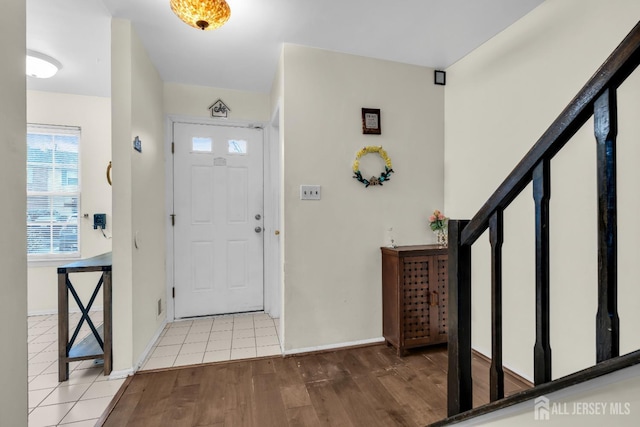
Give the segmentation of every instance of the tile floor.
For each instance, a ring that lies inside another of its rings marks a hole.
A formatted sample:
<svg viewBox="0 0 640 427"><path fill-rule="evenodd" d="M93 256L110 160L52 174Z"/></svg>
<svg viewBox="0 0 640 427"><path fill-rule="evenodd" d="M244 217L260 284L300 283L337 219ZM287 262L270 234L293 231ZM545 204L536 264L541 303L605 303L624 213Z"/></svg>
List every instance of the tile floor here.
<svg viewBox="0 0 640 427"><path fill-rule="evenodd" d="M102 366L95 365L93 361L74 362L70 364L70 379L59 384L57 368L57 315L43 315L28 317L29 427L65 426L82 427L94 426L125 379L111 380L102 374ZM280 354L279 321L263 313L249 313L179 321L167 325L150 352L141 370L153 369ZM90 312L97 327L101 322L102 312ZM69 325L75 325L81 316L78 312L70 315ZM89 334L89 328L85 325L81 330L79 338Z"/></svg>
<svg viewBox="0 0 640 427"><path fill-rule="evenodd" d="M281 354L279 335L279 321L264 313L247 313L189 320L183 320L168 324L150 352L148 357L140 370L146 370L194 364L224 361Z"/></svg>
<svg viewBox="0 0 640 427"><path fill-rule="evenodd" d="M28 353L29 427L60 426L93 427L125 379L111 380L102 374L102 366L95 365L94 361L70 362L70 373L68 381L58 383L57 348L58 344L57 323L57 315L28 316ZM91 316L97 327L101 322L102 312L91 312ZM69 316L69 323L75 327L81 315L74 313ZM79 339L88 334L90 329L85 324L79 335Z"/></svg>

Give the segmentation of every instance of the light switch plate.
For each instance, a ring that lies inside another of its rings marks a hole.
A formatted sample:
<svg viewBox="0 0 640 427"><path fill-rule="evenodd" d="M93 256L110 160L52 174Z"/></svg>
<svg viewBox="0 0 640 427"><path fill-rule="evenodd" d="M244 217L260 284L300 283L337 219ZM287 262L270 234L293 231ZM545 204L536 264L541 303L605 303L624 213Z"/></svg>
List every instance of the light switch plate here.
<svg viewBox="0 0 640 427"><path fill-rule="evenodd" d="M321 200L321 185L300 185L300 200Z"/></svg>

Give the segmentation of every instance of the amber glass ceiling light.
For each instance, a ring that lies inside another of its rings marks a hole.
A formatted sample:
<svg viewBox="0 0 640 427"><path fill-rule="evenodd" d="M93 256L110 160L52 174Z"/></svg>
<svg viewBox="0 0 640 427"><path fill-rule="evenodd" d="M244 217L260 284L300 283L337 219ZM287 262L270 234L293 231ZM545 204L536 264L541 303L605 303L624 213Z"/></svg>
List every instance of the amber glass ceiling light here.
<svg viewBox="0 0 640 427"><path fill-rule="evenodd" d="M220 27L226 23L230 16L230 9L225 0L170 0L170 5L173 12L183 21L192 27L204 30L213 30Z"/></svg>

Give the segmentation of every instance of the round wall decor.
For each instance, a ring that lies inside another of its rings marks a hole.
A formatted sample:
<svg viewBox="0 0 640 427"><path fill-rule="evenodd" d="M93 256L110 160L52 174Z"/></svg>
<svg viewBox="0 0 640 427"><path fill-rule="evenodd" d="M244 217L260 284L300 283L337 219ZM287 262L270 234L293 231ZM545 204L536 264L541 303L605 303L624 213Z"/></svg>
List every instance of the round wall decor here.
<svg viewBox="0 0 640 427"><path fill-rule="evenodd" d="M383 185L383 183L390 180L390 174L394 172L392 168L391 160L382 146L366 146L357 152L352 168L355 175L353 177L366 186L364 187ZM378 176L371 176L369 179L363 178L362 174L359 168L360 166L360 158L369 153L376 153L385 161L385 170Z"/></svg>

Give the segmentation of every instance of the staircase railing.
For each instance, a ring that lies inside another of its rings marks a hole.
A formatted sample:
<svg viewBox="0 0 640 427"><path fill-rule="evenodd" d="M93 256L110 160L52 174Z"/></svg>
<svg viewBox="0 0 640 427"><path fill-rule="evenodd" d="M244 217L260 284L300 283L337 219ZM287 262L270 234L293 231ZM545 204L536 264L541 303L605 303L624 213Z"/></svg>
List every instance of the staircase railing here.
<svg viewBox="0 0 640 427"><path fill-rule="evenodd" d="M640 351L619 358L619 324L617 308L617 260L616 163L617 111L616 90L636 68L640 63L640 23L638 23L525 156L471 220L450 220L449 226L449 322L448 419L436 424L450 423L529 399L606 373L614 369L640 363ZM550 334L549 213L550 185L550 161L587 121L592 115L594 119L597 159L598 233L598 309L596 317L596 366L552 382ZM503 212L531 181L535 206L536 300L536 339L533 352L535 388L505 398L502 359L502 270ZM490 404L472 410L471 344L471 246L488 229L491 249L491 314L492 336L490 376Z"/></svg>

